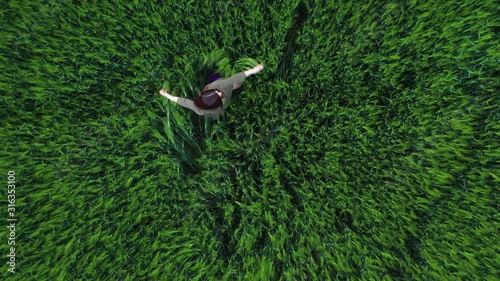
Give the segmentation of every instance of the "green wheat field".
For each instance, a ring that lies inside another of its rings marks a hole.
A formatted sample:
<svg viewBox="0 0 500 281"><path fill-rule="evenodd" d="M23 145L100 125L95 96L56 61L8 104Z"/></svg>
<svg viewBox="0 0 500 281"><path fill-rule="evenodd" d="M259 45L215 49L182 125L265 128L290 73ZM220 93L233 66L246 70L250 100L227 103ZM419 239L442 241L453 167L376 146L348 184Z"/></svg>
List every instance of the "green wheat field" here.
<svg viewBox="0 0 500 281"><path fill-rule="evenodd" d="M0 3L0 142L0 280L218 280L487 280L499 280L500 272L500 39L500 2L491 0L435 1L337 1L290 0L178 1L7 0ZM263 63L264 71L248 78L216 125L158 94L163 87L173 95L191 98L200 92L213 70L228 76Z"/></svg>

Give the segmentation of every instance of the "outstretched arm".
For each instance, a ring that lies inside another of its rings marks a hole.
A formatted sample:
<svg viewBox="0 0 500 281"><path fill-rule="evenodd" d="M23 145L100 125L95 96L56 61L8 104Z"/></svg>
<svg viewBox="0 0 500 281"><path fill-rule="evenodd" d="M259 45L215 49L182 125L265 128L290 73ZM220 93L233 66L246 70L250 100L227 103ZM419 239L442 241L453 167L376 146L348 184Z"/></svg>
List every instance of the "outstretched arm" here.
<svg viewBox="0 0 500 281"><path fill-rule="evenodd" d="M264 68L263 64L260 64L255 67L251 69L244 71L246 77L250 76L251 75L255 74L259 72Z"/></svg>
<svg viewBox="0 0 500 281"><path fill-rule="evenodd" d="M170 100L184 107L192 110L199 115L202 115L202 113L197 109L192 100L187 99L174 96L166 92L167 91L163 89L159 91L161 95L164 96Z"/></svg>
<svg viewBox="0 0 500 281"><path fill-rule="evenodd" d="M238 73L234 75L229 78L218 80L206 85L203 90L205 91L209 89L213 89L214 88L219 87L223 88L229 85L237 84L241 84L245 79L247 77L251 75L253 75L259 72L264 68L263 64L260 64L255 67L251 69L241 72Z"/></svg>
<svg viewBox="0 0 500 281"><path fill-rule="evenodd" d="M164 96L170 100L177 103L177 102L179 98L179 97L174 96L169 94L169 93L165 91L167 90L162 89L161 91L160 89L160 93L163 97Z"/></svg>

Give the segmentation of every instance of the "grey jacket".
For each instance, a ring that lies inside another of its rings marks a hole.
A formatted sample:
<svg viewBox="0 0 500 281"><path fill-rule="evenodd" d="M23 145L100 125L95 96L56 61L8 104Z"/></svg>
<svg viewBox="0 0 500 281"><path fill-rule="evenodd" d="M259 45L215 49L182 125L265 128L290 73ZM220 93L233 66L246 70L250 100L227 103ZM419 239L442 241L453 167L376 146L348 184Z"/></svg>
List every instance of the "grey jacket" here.
<svg viewBox="0 0 500 281"><path fill-rule="evenodd" d="M210 84L207 90L216 89L220 91L224 94L225 98L223 98L223 106L217 109L209 110L204 110L197 107L192 100L184 98L178 98L177 103L184 107L192 110L196 113L201 116L202 115L207 118L212 118L216 119L221 115L229 103L233 90L233 84L237 83L241 83L245 81L246 76L244 72L240 72L228 78L215 81Z"/></svg>

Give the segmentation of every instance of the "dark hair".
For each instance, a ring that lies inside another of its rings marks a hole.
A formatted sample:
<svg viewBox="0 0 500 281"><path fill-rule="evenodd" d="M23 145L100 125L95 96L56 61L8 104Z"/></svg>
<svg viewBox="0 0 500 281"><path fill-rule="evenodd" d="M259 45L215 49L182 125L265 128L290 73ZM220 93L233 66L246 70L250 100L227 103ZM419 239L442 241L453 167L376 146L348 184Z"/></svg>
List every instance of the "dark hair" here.
<svg viewBox="0 0 500 281"><path fill-rule="evenodd" d="M197 95L194 99L194 103L198 108L206 110L215 109L220 107L223 105L221 97L218 94L215 89L211 89L201 93ZM223 94L222 97L224 97Z"/></svg>

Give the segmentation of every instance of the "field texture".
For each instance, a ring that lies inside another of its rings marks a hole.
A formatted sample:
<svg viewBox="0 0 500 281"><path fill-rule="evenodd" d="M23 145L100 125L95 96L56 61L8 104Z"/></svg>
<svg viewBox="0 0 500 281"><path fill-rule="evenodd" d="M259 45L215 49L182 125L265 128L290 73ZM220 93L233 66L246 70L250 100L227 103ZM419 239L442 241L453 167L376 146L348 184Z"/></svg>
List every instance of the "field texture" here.
<svg viewBox="0 0 500 281"><path fill-rule="evenodd" d="M500 274L499 199L500 151L500 22L498 1L297 1L211 1L10 1L0 1L0 129L1 219L0 232L1 280L430 280L496 280ZM163 86L174 95L191 98L202 89L209 71L216 69L228 76L263 62L265 70L248 78L219 123L212 125L194 113L171 102L157 93ZM15 206L8 212L9 171L15 172ZM17 218L13 232L7 219Z"/></svg>

